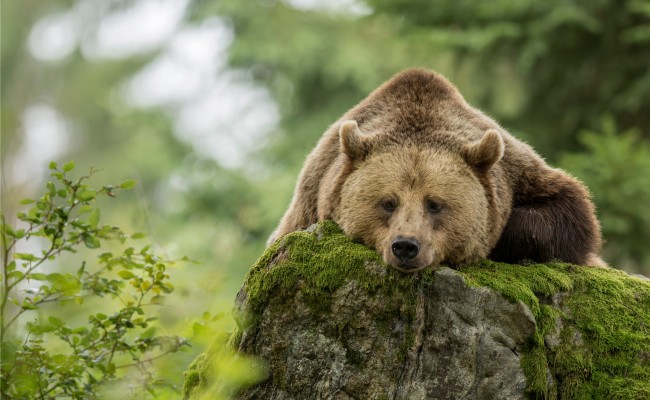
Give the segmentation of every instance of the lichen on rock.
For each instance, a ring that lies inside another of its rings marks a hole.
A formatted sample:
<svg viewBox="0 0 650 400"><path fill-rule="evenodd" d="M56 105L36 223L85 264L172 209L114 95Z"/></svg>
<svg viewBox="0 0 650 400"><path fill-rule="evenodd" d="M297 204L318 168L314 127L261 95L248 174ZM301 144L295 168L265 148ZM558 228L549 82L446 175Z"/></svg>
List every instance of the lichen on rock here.
<svg viewBox="0 0 650 400"><path fill-rule="evenodd" d="M273 244L252 267L237 298L235 312L239 327L229 342L240 353L259 357L267 363L269 374L267 380L238 393L240 399L350 399L484 399L514 398L585 399L650 399L650 282L612 269L597 269L566 264L514 265L485 261L454 270L446 267L405 275L384 264L376 252L347 238L334 223L324 222L306 231L293 233ZM186 398L193 397L219 379L200 361L189 367L183 392Z"/></svg>

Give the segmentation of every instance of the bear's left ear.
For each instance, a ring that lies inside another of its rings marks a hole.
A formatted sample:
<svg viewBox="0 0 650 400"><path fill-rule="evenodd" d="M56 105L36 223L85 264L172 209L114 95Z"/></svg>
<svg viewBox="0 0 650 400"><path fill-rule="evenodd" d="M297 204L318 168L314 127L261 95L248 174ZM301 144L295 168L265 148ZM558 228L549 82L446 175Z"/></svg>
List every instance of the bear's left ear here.
<svg viewBox="0 0 650 400"><path fill-rule="evenodd" d="M501 159L504 153L504 143L500 134L495 129L489 129L484 134L480 141L478 141L464 146L464 156L467 162L475 168L483 171L487 171L497 162Z"/></svg>
<svg viewBox="0 0 650 400"><path fill-rule="evenodd" d="M341 151L354 161L362 158L366 156L369 150L369 140L367 136L361 132L356 121L354 120L348 120L341 123L339 130L341 149Z"/></svg>

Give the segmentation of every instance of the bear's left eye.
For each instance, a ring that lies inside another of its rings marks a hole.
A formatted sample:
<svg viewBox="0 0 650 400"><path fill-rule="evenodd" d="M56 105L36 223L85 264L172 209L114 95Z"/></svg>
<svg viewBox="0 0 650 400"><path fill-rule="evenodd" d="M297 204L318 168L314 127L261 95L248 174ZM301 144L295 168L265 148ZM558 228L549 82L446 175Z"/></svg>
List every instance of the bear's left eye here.
<svg viewBox="0 0 650 400"><path fill-rule="evenodd" d="M381 202L381 206L385 211L390 212L394 212L397 206L395 201L393 200L385 200Z"/></svg>
<svg viewBox="0 0 650 400"><path fill-rule="evenodd" d="M442 208L442 205L432 200L427 200L426 203L426 208L428 212L434 214L440 212Z"/></svg>

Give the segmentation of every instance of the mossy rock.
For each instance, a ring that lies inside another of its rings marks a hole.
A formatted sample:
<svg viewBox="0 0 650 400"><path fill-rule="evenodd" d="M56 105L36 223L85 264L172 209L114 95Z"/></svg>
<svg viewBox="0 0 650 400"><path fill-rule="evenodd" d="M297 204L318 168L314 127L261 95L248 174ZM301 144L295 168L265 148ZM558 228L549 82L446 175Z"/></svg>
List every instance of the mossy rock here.
<svg viewBox="0 0 650 400"><path fill-rule="evenodd" d="M592 268L559 263L514 265L486 261L454 269L442 267L413 274L402 274L385 265L376 252L347 238L334 223L325 222L304 231L291 234L272 245L249 271L234 308L240 329L230 337L229 345L241 353L259 357L268 364L268 379L237 394L238 398L291 399L326 398L403 399L517 398L564 399L650 399L650 281L613 269ZM219 380L208 367L213 348L197 359L189 368L183 392L186 398L194 397Z"/></svg>

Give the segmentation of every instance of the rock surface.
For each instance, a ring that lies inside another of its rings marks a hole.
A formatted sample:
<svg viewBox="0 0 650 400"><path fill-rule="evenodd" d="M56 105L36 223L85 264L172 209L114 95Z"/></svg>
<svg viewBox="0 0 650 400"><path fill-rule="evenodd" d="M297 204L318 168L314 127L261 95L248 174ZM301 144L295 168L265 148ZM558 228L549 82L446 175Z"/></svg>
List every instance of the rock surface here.
<svg viewBox="0 0 650 400"><path fill-rule="evenodd" d="M445 267L412 275L399 273L384 265L375 252L348 240L333 224L325 223L306 232L294 233L272 246L251 270L236 300L235 312L240 328L230 342L239 352L257 356L268 364L269 376L264 382L237 393L241 399L470 399L571 398L650 398L650 282L613 270L600 270L562 264L517 266L487 262L455 270ZM183 395L191 397L210 385L205 384L218 379L198 359L188 371Z"/></svg>
<svg viewBox="0 0 650 400"><path fill-rule="evenodd" d="M371 294L354 281L348 282L332 293L331 309L327 312L313 312L303 300L299 288L292 299L272 305L263 312L255 329L245 330L238 347L240 351L258 355L269 362L272 378L265 383L244 393L241 398L292 399L321 399L325 398L348 399L475 399L479 398L504 399L521 398L525 390L526 380L520 364L519 354L535 332L535 320L528 308L521 303L513 303L490 289L469 287L458 273L446 268L435 272L431 285L415 283L416 298Z"/></svg>

